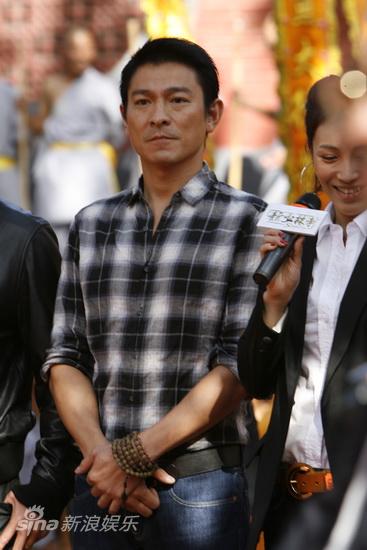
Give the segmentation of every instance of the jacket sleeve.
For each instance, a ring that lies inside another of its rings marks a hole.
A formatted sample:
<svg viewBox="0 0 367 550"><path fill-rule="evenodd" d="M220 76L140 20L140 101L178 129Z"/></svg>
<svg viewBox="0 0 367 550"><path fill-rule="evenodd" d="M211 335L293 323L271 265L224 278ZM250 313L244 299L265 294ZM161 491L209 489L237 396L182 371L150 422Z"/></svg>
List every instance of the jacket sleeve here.
<svg viewBox="0 0 367 550"><path fill-rule="evenodd" d="M57 413L53 399L46 383L42 381L40 374L42 364L49 342L57 283L60 271L60 258L56 237L49 224L41 224L28 243L25 253L20 284L19 315L22 342L26 351L27 366L32 369L35 385L36 402L40 412L40 432L41 436L36 448L36 462L29 485L20 485L13 490L18 499L28 507L35 504L45 507L45 516L50 518L59 516L73 492L74 469L79 457L72 440L63 425Z"/></svg>
<svg viewBox="0 0 367 550"><path fill-rule="evenodd" d="M267 399L274 393L279 370L283 366L284 335L286 324L281 333L279 334L267 327L263 321L263 305L262 296L263 292L259 291L256 304L246 329L239 340L238 353L238 366L239 376L250 397L260 399Z"/></svg>

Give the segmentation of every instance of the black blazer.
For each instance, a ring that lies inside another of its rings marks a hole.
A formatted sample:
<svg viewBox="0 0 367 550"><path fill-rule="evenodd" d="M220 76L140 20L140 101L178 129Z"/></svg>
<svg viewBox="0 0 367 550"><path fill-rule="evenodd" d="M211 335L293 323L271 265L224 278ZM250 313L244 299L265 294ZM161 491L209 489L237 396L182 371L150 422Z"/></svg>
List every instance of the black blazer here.
<svg viewBox="0 0 367 550"><path fill-rule="evenodd" d="M238 367L241 380L252 398L266 398L275 393L275 399L268 431L260 444L258 470L253 511L253 517L248 548L252 550L256 545L270 502L283 452L288 429L291 411L301 366L308 294L316 248L316 238L307 238L304 246L301 278L300 283L290 303L287 318L281 334L276 333L265 326L262 320L262 294L259 293L258 300L248 326L239 343ZM325 441L331 469L334 475L334 484L338 483L338 470L334 468L341 443L335 432L337 420L343 412L343 401L342 397L346 372L367 360L367 246L365 242L341 303L322 396L321 411Z"/></svg>
<svg viewBox="0 0 367 550"><path fill-rule="evenodd" d="M323 550L338 519L339 511L351 482L355 480L354 476L358 475L359 460L363 461L362 453L367 445L367 406L363 401L359 403L357 399L351 397L356 395L354 391L348 391L345 406L346 411L337 428L337 435L340 445L338 456L338 461L333 471L338 473L338 484L333 491L319 495L317 499L311 498L300 508L297 516L290 523L284 536L276 547L277 550ZM365 550L367 546L367 502L358 503L354 502L353 510L349 512L357 517L361 514L360 520L354 528L353 541L349 550ZM367 381L363 385L367 388ZM365 460L362 467L366 467ZM367 487L362 488L365 492ZM363 384L358 384L361 388Z"/></svg>
<svg viewBox="0 0 367 550"><path fill-rule="evenodd" d="M27 506L38 504L45 507L45 516L57 518L73 493L74 478L73 470L79 458L70 436L62 424L47 386L39 377L45 350L49 344L56 290L60 267L60 257L55 234L47 222L0 201L0 415L0 483L5 483L17 477L22 466L24 441L28 432L32 429L34 421L31 409L32 383L35 379L36 402L40 410L41 438L37 445L37 464L33 470L30 484L15 487L14 491L18 499Z"/></svg>

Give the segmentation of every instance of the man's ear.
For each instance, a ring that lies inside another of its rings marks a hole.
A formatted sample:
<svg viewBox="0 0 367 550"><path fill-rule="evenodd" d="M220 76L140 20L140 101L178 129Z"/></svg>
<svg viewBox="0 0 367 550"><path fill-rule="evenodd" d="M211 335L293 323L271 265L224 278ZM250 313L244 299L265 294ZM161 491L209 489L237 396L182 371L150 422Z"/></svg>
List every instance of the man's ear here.
<svg viewBox="0 0 367 550"><path fill-rule="evenodd" d="M224 104L223 106L223 101L220 99L216 99L211 105L208 110L207 117L207 133L210 133L214 131L220 120L223 112Z"/></svg>
<svg viewBox="0 0 367 550"><path fill-rule="evenodd" d="M120 104L120 112L123 120L126 124L126 110L123 104Z"/></svg>

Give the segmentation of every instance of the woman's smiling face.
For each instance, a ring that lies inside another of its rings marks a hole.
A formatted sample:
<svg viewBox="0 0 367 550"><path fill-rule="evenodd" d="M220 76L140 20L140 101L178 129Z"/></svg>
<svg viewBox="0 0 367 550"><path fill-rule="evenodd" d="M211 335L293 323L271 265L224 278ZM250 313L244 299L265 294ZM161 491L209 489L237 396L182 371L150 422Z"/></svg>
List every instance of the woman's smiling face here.
<svg viewBox="0 0 367 550"><path fill-rule="evenodd" d="M315 172L323 191L328 195L334 206L336 218L336 222L344 227L367 208L367 99L356 102L326 119L316 130L312 144L312 154Z"/></svg>

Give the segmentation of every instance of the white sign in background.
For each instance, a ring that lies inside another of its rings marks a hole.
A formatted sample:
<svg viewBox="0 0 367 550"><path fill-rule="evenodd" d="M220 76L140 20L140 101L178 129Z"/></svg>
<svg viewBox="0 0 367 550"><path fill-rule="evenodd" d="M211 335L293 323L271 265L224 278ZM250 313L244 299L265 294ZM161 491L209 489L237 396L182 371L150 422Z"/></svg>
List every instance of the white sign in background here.
<svg viewBox="0 0 367 550"><path fill-rule="evenodd" d="M306 208L280 204L273 204L268 206L259 219L257 226L261 229L275 229L287 232L313 236L316 235L321 224L327 213L323 211Z"/></svg>

